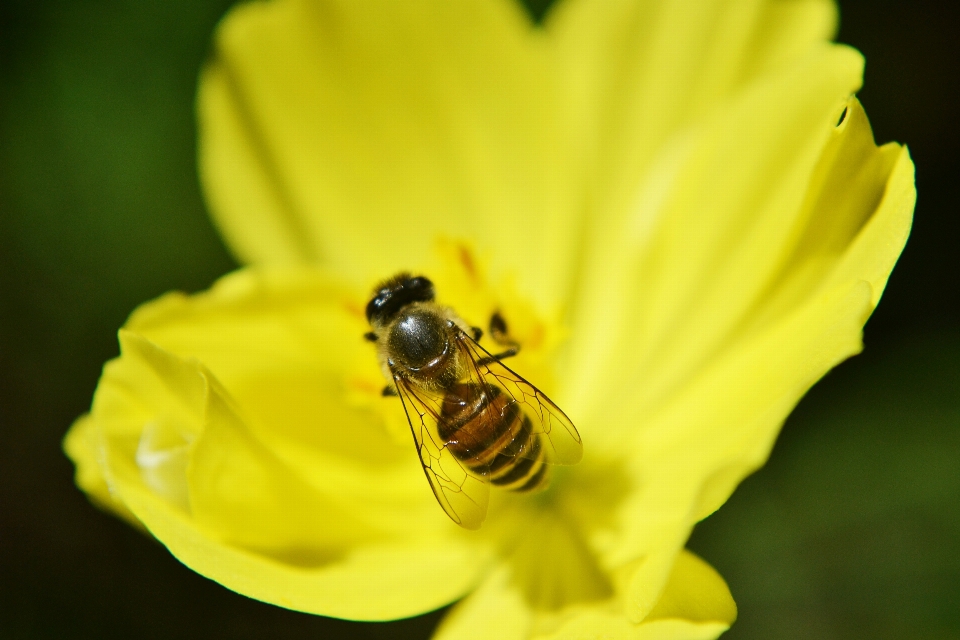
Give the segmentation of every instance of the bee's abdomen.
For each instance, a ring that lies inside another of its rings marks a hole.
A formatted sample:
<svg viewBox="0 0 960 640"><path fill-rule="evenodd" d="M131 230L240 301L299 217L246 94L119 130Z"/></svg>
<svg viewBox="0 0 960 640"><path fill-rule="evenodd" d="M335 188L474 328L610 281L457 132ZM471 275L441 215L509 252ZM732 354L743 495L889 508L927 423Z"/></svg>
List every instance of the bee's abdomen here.
<svg viewBox="0 0 960 640"><path fill-rule="evenodd" d="M447 449L473 472L485 475L494 484L510 490L529 491L544 486L547 479L547 468L544 462L538 434L533 433L531 421L524 413L518 403L493 384L458 383L445 394L438 424L438 435L446 442Z"/></svg>

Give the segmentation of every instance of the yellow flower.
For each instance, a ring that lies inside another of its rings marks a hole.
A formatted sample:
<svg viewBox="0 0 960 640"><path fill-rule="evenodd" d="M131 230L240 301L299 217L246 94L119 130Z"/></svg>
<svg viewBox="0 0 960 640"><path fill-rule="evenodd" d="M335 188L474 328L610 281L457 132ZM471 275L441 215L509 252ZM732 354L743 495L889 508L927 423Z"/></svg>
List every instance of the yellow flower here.
<svg viewBox="0 0 960 640"><path fill-rule="evenodd" d="M854 97L863 76L859 53L827 42L836 23L833 4L814 0L730 2L563 0L538 28L509 0L386 2L276 0L240 5L223 23L200 86L201 170L213 215L232 249L250 265L197 296L170 294L137 310L120 333L121 356L106 365L89 414L79 418L64 442L81 486L95 501L150 532L186 565L238 592L292 609L352 619L384 620L422 613L462 598L437 631L439 638L715 638L734 620L737 610L722 578L683 547L693 525L720 507L742 478L764 462L784 418L807 389L831 367L861 349L861 333L908 234L915 195L910 155L895 143L876 148L865 114ZM443 514L424 479L399 401L378 395L383 384L362 312L371 285L403 269L429 274L441 301L478 326L500 309L524 347L511 366L546 392L570 415L584 439L584 460L557 472L548 491L532 496L494 491L487 520L479 531L463 531Z"/></svg>

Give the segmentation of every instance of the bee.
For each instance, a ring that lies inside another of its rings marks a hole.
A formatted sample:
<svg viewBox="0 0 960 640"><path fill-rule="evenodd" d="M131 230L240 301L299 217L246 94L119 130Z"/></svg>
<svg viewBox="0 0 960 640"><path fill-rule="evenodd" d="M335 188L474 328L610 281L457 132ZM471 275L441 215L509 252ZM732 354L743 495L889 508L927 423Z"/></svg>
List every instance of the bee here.
<svg viewBox="0 0 960 640"><path fill-rule="evenodd" d="M486 516L490 484L519 493L544 489L549 481L549 465L575 465L582 457L582 440L569 418L548 397L501 361L516 354L521 346L509 337L506 322L499 312L493 314L488 328L492 338L507 349L494 355L479 345L483 331L466 323L454 310L435 303L434 285L427 277L402 273L378 285L365 310L372 330L364 337L375 344L383 373L389 382L383 395L398 395L406 413L424 473L440 505L453 521L467 529L478 529Z"/></svg>

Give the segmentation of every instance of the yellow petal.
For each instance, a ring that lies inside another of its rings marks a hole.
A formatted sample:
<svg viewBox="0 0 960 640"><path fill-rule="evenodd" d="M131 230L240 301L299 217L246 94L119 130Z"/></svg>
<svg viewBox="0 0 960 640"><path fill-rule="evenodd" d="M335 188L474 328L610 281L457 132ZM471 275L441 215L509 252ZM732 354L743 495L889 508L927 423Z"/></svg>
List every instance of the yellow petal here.
<svg viewBox="0 0 960 640"><path fill-rule="evenodd" d="M93 402L93 414L104 426L107 455L114 478L137 479L161 497L190 513L197 526L222 540L289 559L291 563L304 565L342 554L347 546L377 537L376 532L302 481L250 432L228 394L202 365L175 357L134 333L121 331L121 359L109 365ZM134 436L138 438L135 456L125 455ZM182 411L171 412L167 409L180 403ZM132 425L140 427L140 434L129 432ZM308 557L311 549L320 559ZM143 413L151 415L141 422Z"/></svg>
<svg viewBox="0 0 960 640"><path fill-rule="evenodd" d="M433 640L485 640L491 638L502 640L523 640L530 637L530 631L534 615L519 591L511 583L509 571L506 566L502 566L490 573L479 587L462 601L456 604L444 618L433 636Z"/></svg>
<svg viewBox="0 0 960 640"><path fill-rule="evenodd" d="M687 221L688 236L667 237L673 264L636 269L641 281L612 276L616 284L632 283L651 298L641 299L636 316L625 313L625 333L599 334L627 356L607 369L616 377L605 385L603 430L591 434L589 419L579 421L585 438L599 448L614 447L639 452L626 466L636 488L619 507L625 527L602 546L617 561L643 556L628 594L631 620L642 620L658 600L675 552L681 548L692 523L716 509L745 475L764 462L780 424L804 392L835 363L860 350L860 330L876 303L908 233L914 198L911 163L903 150L892 144L877 150L858 102L850 101L844 123L834 128L829 120L829 100L822 100L820 127L808 126L813 148L794 176L787 171L781 192L792 196L792 205L740 214L750 232L723 252L717 244L716 258L694 269L698 275L650 286L650 279L690 271L684 260L695 262L711 250L700 246L693 255L683 253L682 243L715 237ZM659 342L672 341L660 359L643 360L647 323L662 327L650 353L657 353ZM696 284L673 316L660 309L686 283ZM606 327L616 326L618 306L616 302L604 308ZM684 191L694 191L705 181L683 180ZM821 70L827 87L843 75L827 73ZM698 223L730 225L728 216ZM677 381L657 388L672 371ZM768 138L759 138L753 144L777 146ZM684 215L684 209L672 209L670 220ZM726 196L715 194L714 199L722 204ZM630 398L631 402L615 402L612 398ZM684 167L672 157L673 169ZM606 291L613 301L624 298ZM678 364L686 356L689 369ZM654 228L649 242L658 240Z"/></svg>
<svg viewBox="0 0 960 640"><path fill-rule="evenodd" d="M798 246L794 261L802 259L820 263L824 254L834 256L837 262L821 286L840 286L844 283L864 279L872 285L872 305L877 306L892 269L909 235L916 198L915 170L907 148L891 143L875 149L869 124L859 102L853 99L848 106L846 118L838 129L834 165L847 168L832 171L831 180L824 183L821 197L817 199L806 240ZM827 232L827 219L832 211L839 211L855 224L837 225L833 233ZM810 259L811 252L820 259ZM849 238L849 247L843 242Z"/></svg>
<svg viewBox="0 0 960 640"><path fill-rule="evenodd" d="M595 153L595 165L588 167L596 183L588 194L595 200L590 222L601 244L616 230L605 223L620 220L624 200L631 201L636 186L656 156L676 133L691 126L751 83L792 64L833 35L836 23L836 7L828 0L773 1L763 0L738 1L710 0L694 3L677 0L638 2L630 0L586 1L559 2L550 16L548 27L558 42L558 55L564 59L564 75L575 89L567 92L574 104L585 112L583 119L594 137L586 147Z"/></svg>
<svg viewBox="0 0 960 640"><path fill-rule="evenodd" d="M318 260L366 284L400 268L418 268L436 236L471 238L501 271L517 271L520 289L546 311L561 307L572 288L584 235L605 239L611 232L606 223L623 189L631 190L654 154L674 132L756 77L794 61L834 29L835 9L823 0L732 3L640 2L570 0L555 7L544 28L535 27L513 0L358 4L354 2L285 0L239 6L221 25L214 59L202 75L198 104L201 127L200 166L210 208L227 241L242 260L255 263Z"/></svg>
<svg viewBox="0 0 960 640"><path fill-rule="evenodd" d="M497 264L524 265L535 281L534 294L545 288L556 297L557 281L570 268L561 251L577 234L570 217L578 199L571 197L570 165L578 161L563 133L567 129L559 79L549 65L544 34L533 26L516 2L420 0L417 4L285 1L243 4L226 18L217 36L215 58L203 74L199 93L201 170L211 209L227 240L242 259L253 263L318 259L365 284L405 267L418 267L438 236L469 237L500 256Z"/></svg>
<svg viewBox="0 0 960 640"><path fill-rule="evenodd" d="M77 419L68 432L63 443L64 451L76 466L75 482L80 489L84 491L92 502L106 511L111 511L129 522L139 529L143 529L143 525L111 490L103 474L102 459L102 436L96 422L87 414Z"/></svg>
<svg viewBox="0 0 960 640"><path fill-rule="evenodd" d="M862 60L858 53L843 47L822 45L788 70L765 79L698 126L675 138L635 194L631 215L617 239L597 247L574 324L574 335L590 338L573 346L570 383L578 395L571 401L577 414L605 412L612 398L630 398L631 412L638 405L652 407L682 385L715 352L732 344L732 340L769 294L768 288L802 228L803 203L815 167L847 98L861 84Z"/></svg>
<svg viewBox="0 0 960 640"><path fill-rule="evenodd" d="M891 256L895 257L906 241L915 198L913 171L906 150L893 143L877 148L867 117L859 101L853 97L847 104L842 123L834 128L813 172L799 218L801 225L778 273L773 275L761 307L752 322L759 325L797 304L817 288L858 278L866 279L874 288L873 305L878 302L892 267ZM887 251L878 250L885 246L870 237L882 228L891 235L886 239ZM867 262L862 262L864 250L870 252ZM900 218L894 221L889 219L891 215ZM850 247L855 240L859 248Z"/></svg>
<svg viewBox="0 0 960 640"><path fill-rule="evenodd" d="M726 347L706 360L678 391L653 410L623 407L624 418L607 422L606 434L618 423L629 429L616 435L618 445L641 453L628 467L638 490L625 499L620 510L625 527L608 550L623 562L639 553L645 556L633 579L632 618L640 620L655 604L672 562L672 553L680 549L692 523L714 511L727 498L739 481L765 460L780 425L802 394L833 365L860 349L861 328L875 305L909 232L914 201L913 166L906 151L894 145L876 148L858 102L850 101L844 122L830 133L812 173L811 186L798 207L800 223L787 244L778 268L772 271L766 293L750 308L752 322L739 326Z"/></svg>
<svg viewBox="0 0 960 640"><path fill-rule="evenodd" d="M647 621L669 618L685 619L694 622L720 622L731 625L737 617L736 605L723 578L708 564L691 552L684 550L677 558L660 600L647 616Z"/></svg>
<svg viewBox="0 0 960 640"><path fill-rule="evenodd" d="M540 625L555 627L548 632L533 633L530 637L540 639L589 638L604 639L611 638L637 640L695 640L715 638L728 629L737 616L736 606L724 580L706 562L684 549L675 559L664 591L657 604L644 621L639 624L629 618L621 608L605 603L572 611L561 617L559 624L547 622L541 615Z"/></svg>
<svg viewBox="0 0 960 640"><path fill-rule="evenodd" d="M642 619L658 598L670 565L670 547L679 551L694 521L705 514L707 506L715 508L732 490L738 480L764 462L780 425L801 395L830 367L860 349L860 330L871 309L871 288L865 282L844 292L835 292L814 300L791 320L744 346L734 356L704 371L669 408L647 419L651 427L630 446L644 453L633 472L645 490L625 501L621 511L624 527L613 554L627 559L645 551L651 554L635 574L629 596L633 619Z"/></svg>
<svg viewBox="0 0 960 640"><path fill-rule="evenodd" d="M334 325L349 326L351 313L343 298L328 294L338 288L320 273L297 272L264 276L248 271L227 278L210 292L193 297L171 295L140 309L128 325L176 348L179 354L130 330L121 331L122 357L106 365L89 418L80 422L67 438L67 447L87 466L93 456L81 446L88 430L102 433L95 464L120 512L127 509L185 564L230 588L259 599L310 612L355 619L389 619L422 613L460 597L476 582L488 559L483 547L465 538L440 512L420 472L412 445L400 448L378 429L370 407L347 407L343 391L351 360L318 360L311 370L311 349L343 354L344 334L322 332ZM220 367L234 388L229 388L197 358L201 356ZM315 394L341 403L327 412L309 400ZM81 481L103 494L96 474L84 470ZM409 590L409 575L420 575L422 586ZM316 385L298 385L299 374ZM291 374L291 385L283 385L285 373ZM340 433L356 427L360 433Z"/></svg>
<svg viewBox="0 0 960 640"><path fill-rule="evenodd" d="M476 591L452 608L435 633L434 640L482 638L494 637L506 640L564 638L694 639L716 638L736 619L736 606L724 580L706 562L684 549L676 558L663 594L656 606L642 624L631 622L614 599L557 611L541 610L526 601L505 566L493 571Z"/></svg>
<svg viewBox="0 0 960 640"><path fill-rule="evenodd" d="M361 490L387 469L414 464L409 480L422 490L422 482L407 432L400 444L387 437L378 414L368 403L379 403L377 396L384 383L372 346L361 338L367 328L362 312L364 301L322 272L309 269L284 269L275 271L241 271L224 278L208 291L191 297L172 293L136 310L126 326L181 357L197 358L216 375L233 397L240 400L251 432L307 481L321 487L330 481L323 472L335 465L342 474L338 479L339 491L346 496ZM396 403L383 402L392 407L402 421L402 410ZM365 394L368 404L357 403L355 396Z"/></svg>
<svg viewBox="0 0 960 640"><path fill-rule="evenodd" d="M591 611L578 616L563 626L555 633L533 636L538 640L564 640L572 638L579 640L712 640L718 637L728 629L729 625L716 622L694 622L678 619L664 619L638 625L632 624L621 615L597 611Z"/></svg>
<svg viewBox="0 0 960 640"><path fill-rule="evenodd" d="M848 128L837 132L835 142L827 148L827 152L837 149L836 161L841 178L848 177L843 186L836 184L834 175L827 181L823 196L818 198L810 219L811 223L790 259L788 268L794 281L777 283L781 292L789 291L794 296L817 287L828 297L831 290L842 292L845 288L865 289L868 294L861 326L848 327L848 339L859 341L862 325L879 301L888 277L906 241L910 229L916 196L913 165L905 148L890 144L878 149L873 144L868 123L858 101L852 100L844 124ZM820 343L811 342L806 353L802 353L803 365L797 367L797 377L800 382L797 397L830 366L830 346L843 337L834 335ZM712 513L728 497L739 478L727 471L718 471L704 490L697 519ZM858 344L850 342L849 354L839 349L833 357L838 360L859 350ZM773 310L788 297L787 293L768 303ZM832 213L837 214L828 225L823 221ZM863 156L859 163L850 157L858 153ZM784 369L788 361L784 357L779 366ZM762 450L772 445L771 441L760 446ZM791 351L783 349L784 356Z"/></svg>
<svg viewBox="0 0 960 640"><path fill-rule="evenodd" d="M479 578L475 568L476 552L458 545L377 544L359 548L348 555L321 567L300 567L223 543L202 533L185 514L136 483L122 485L122 495L125 502L143 521L153 535L165 544L174 556L193 570L239 593L262 601L305 612L356 620L387 620L411 616L443 606L471 589ZM411 589L411 578L418 575L417 588Z"/></svg>
<svg viewBox="0 0 960 640"><path fill-rule="evenodd" d="M616 451L634 451L624 462L636 490L621 503L622 531L598 543L614 562L644 557L633 581L631 618L640 620L652 609L691 524L716 509L745 475L764 462L780 424L804 392L833 365L860 349L861 328L877 302L909 231L915 194L912 165L905 150L893 144L877 149L859 103L845 97L859 82L860 58L844 48L823 48L790 72L778 75L667 149L638 196L633 225L618 243L608 243L597 281L583 290L597 295L581 304L583 325L574 334L594 337L574 351L571 406L586 441L617 458ZM847 114L840 126L834 124L844 106Z"/></svg>

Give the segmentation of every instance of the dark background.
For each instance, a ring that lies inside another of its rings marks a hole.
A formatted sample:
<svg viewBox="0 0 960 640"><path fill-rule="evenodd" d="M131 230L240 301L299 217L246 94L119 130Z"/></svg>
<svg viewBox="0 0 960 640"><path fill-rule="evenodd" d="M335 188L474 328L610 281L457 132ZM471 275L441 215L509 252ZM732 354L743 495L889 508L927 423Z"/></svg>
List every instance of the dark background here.
<svg viewBox="0 0 960 640"><path fill-rule="evenodd" d="M0 637L5 638L353 638L427 637L441 614L387 624L348 623L295 613L243 598L181 566L163 547L91 506L72 483L73 467L61 452L61 439L73 419L87 409L103 362L117 354L115 332L135 306L170 289L199 290L235 266L206 218L195 174L193 105L196 77L216 22L230 3L226 0L51 1L0 1ZM960 638L960 311L958 111L960 83L960 20L947 2L842 0L840 41L859 47L868 61L862 98L879 140L908 142L916 162L919 196L913 233L880 307L866 328L866 353L844 364L818 384L789 419L768 466L744 482L727 505L697 528L689 545L723 573L741 609L740 619L725 639Z"/></svg>

